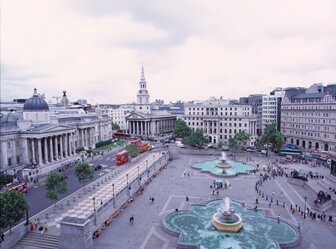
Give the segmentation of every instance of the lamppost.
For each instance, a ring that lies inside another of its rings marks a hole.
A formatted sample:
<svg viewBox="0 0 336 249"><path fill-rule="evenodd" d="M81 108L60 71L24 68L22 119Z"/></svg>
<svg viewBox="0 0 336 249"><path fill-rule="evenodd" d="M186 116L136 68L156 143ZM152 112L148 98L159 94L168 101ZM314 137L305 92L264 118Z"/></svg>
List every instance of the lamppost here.
<svg viewBox="0 0 336 249"><path fill-rule="evenodd" d="M92 198L94 207L94 211L96 211L95 206L95 197Z"/></svg>
<svg viewBox="0 0 336 249"><path fill-rule="evenodd" d="M27 206L26 211L26 221L25 225L28 225L29 223L29 218L28 209L29 209Z"/></svg>
<svg viewBox="0 0 336 249"><path fill-rule="evenodd" d="M128 174L126 174L127 184L128 186Z"/></svg>
<svg viewBox="0 0 336 249"><path fill-rule="evenodd" d="M307 196L304 196L305 203L304 204L304 219L306 216L306 204Z"/></svg>
<svg viewBox="0 0 336 249"><path fill-rule="evenodd" d="M113 199L113 206L115 209L115 198L114 187L114 183L112 183L112 187Z"/></svg>
<svg viewBox="0 0 336 249"><path fill-rule="evenodd" d="M137 166L138 172L138 178L139 176L139 166Z"/></svg>

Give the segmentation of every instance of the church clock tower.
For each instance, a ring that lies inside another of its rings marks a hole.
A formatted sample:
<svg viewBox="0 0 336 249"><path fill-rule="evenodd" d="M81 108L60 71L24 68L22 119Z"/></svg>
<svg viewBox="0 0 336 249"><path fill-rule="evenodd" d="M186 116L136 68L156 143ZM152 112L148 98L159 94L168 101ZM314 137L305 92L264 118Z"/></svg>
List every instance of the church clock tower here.
<svg viewBox="0 0 336 249"><path fill-rule="evenodd" d="M137 97L136 112L141 112L146 114L150 114L151 113L150 98L148 91L146 87L146 82L144 74L144 68L142 65L141 72L141 78L139 84L140 88L138 92Z"/></svg>

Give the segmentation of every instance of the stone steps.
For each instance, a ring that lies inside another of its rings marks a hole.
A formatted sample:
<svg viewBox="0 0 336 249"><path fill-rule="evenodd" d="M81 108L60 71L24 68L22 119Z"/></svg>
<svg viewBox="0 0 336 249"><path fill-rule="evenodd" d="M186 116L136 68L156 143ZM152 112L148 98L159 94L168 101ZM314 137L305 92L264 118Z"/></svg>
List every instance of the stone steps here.
<svg viewBox="0 0 336 249"><path fill-rule="evenodd" d="M23 246L23 248L33 248L52 249L57 249L59 246L59 237L54 235L45 234L41 235L40 233L34 232L28 232L19 242L16 246Z"/></svg>

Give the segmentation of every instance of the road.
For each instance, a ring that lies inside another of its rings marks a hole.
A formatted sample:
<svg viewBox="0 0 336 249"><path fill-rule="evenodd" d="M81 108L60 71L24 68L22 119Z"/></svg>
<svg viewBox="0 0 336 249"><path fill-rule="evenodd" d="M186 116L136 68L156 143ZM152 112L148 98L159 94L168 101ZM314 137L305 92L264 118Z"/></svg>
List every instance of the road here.
<svg viewBox="0 0 336 249"><path fill-rule="evenodd" d="M46 193L46 190L43 183L30 188L26 196L27 197L27 201L29 205L29 217L34 215L45 209L54 203L54 202L45 197ZM103 156L98 156L92 160L89 158L85 161L91 165L96 165L100 164L104 167L102 169L95 171L94 177L92 181L93 181L117 167L116 165L115 158L116 154L124 148L119 148L104 154ZM60 200L78 190L83 186L78 180L74 173L75 167L72 167L61 173L67 177L68 185L68 190L66 193L59 196L59 200Z"/></svg>

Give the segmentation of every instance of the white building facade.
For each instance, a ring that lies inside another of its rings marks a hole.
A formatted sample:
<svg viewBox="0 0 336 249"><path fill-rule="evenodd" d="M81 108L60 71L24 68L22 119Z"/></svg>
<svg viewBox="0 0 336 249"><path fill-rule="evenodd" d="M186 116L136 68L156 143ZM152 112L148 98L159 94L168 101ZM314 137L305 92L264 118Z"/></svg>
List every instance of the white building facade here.
<svg viewBox="0 0 336 249"><path fill-rule="evenodd" d="M95 148L95 144L100 141L106 140L112 137L111 120L107 115L101 116L94 114L69 114L55 115L51 113L48 105L42 97L38 95L36 89L34 89L34 95L25 102L22 112L11 112L4 115L1 119L0 135L1 149L0 171L5 171L11 174L16 173L19 171L26 172L28 179L37 177L68 163L78 160L81 156L75 151L81 148L86 149L91 149Z"/></svg>
<svg viewBox="0 0 336 249"><path fill-rule="evenodd" d="M270 95L264 96L263 95L262 102L262 133L267 125L273 123L275 123L278 130L280 131L281 115L281 103L282 99L285 95L285 91L281 89L275 89Z"/></svg>
<svg viewBox="0 0 336 249"><path fill-rule="evenodd" d="M253 145L257 136L257 115L252 114L252 105L234 105L224 100L218 100L213 98L208 101L188 103L185 104L185 114L183 118L187 124L192 130L201 129L203 130L205 136L209 137L209 142L215 144L221 142L224 144L228 144L229 139L234 137L237 132L244 131L251 136L249 144Z"/></svg>
<svg viewBox="0 0 336 249"><path fill-rule="evenodd" d="M300 148L306 150L319 150L336 152L336 85L333 84L334 94L330 94L328 91L322 92L324 91L313 92L309 88L305 94L299 94L291 98L285 97L282 102L281 111L281 131L284 137L285 143L297 145ZM332 89L331 84L329 89Z"/></svg>

